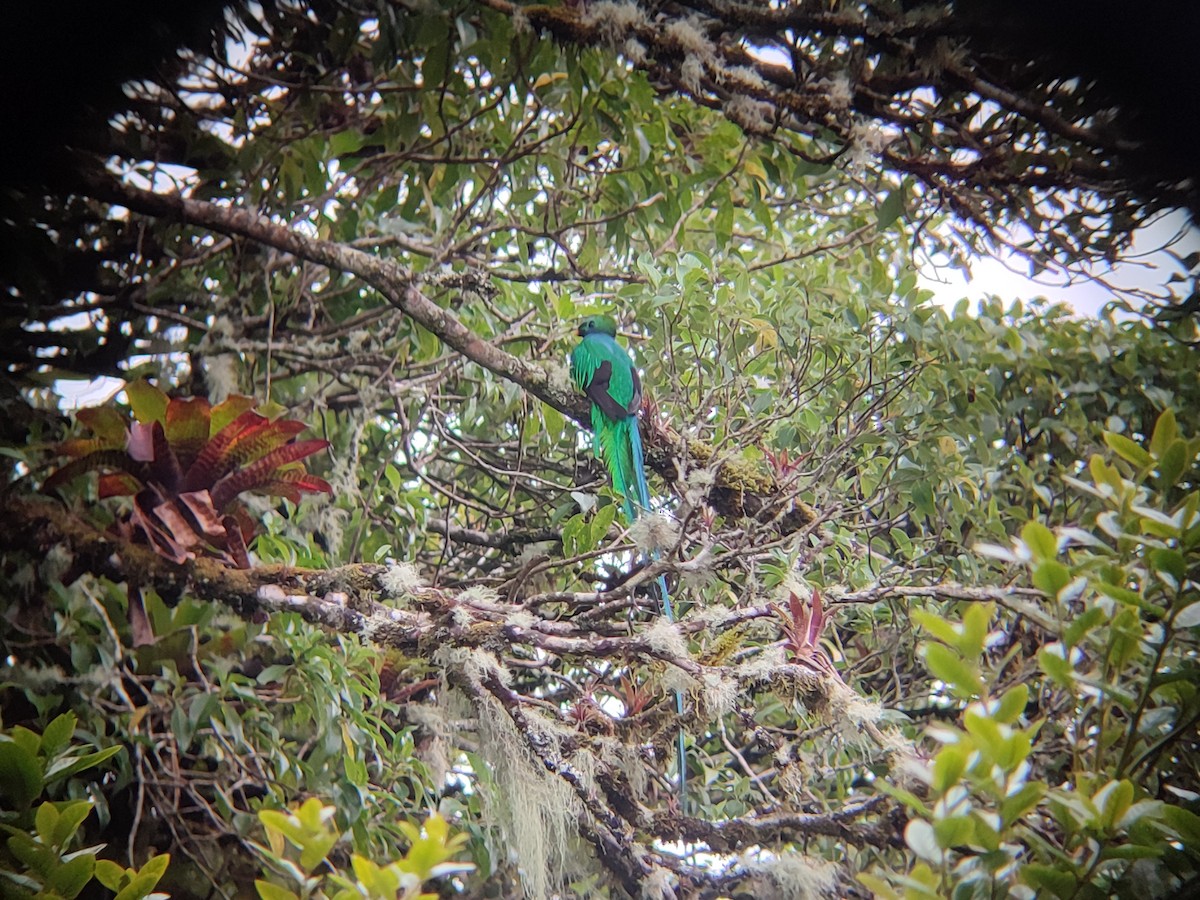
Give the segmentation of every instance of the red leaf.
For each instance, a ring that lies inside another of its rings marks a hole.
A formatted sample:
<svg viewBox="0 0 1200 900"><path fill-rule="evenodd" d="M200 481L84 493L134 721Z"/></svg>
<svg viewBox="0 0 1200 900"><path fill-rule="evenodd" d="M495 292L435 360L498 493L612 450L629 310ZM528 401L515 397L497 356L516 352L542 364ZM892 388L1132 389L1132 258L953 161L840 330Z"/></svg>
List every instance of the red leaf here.
<svg viewBox="0 0 1200 900"><path fill-rule="evenodd" d="M213 487L217 481L231 470L236 463L227 452L240 435L253 427L265 427L270 424L267 419L252 411L245 411L229 423L210 439L187 471L183 486L185 490L191 491Z"/></svg>
<svg viewBox="0 0 1200 900"><path fill-rule="evenodd" d="M293 420L278 420L273 422L269 422L255 429L249 429L238 436L231 447L230 456L235 464L243 466L261 458L271 451L281 446L306 429L305 423Z"/></svg>
<svg viewBox="0 0 1200 900"><path fill-rule="evenodd" d="M167 439L163 425L155 421L151 426L153 449L153 460L151 464L150 477L169 490L176 491L182 481L182 468Z"/></svg>
<svg viewBox="0 0 1200 900"><path fill-rule="evenodd" d="M227 504L243 492L255 489L275 479L275 470L281 466L307 457L329 446L329 442L322 439L294 442L275 449L245 468L237 470L222 478L212 490L213 502L218 510L223 510Z"/></svg>
<svg viewBox="0 0 1200 900"><path fill-rule="evenodd" d="M162 503L161 495L154 487L149 487L137 495L134 500L131 522L134 528L142 533L153 550L161 556L175 563L182 563L192 555L175 539L171 532L155 514L155 508Z"/></svg>
<svg viewBox="0 0 1200 900"><path fill-rule="evenodd" d="M139 479L144 473L144 467L135 462L124 452L117 450L100 450L82 458L74 460L51 474L44 483L43 490L51 490L87 472L99 470L114 470L123 471Z"/></svg>
<svg viewBox="0 0 1200 900"><path fill-rule="evenodd" d="M142 486L140 481L132 475L125 473L118 473L114 474L104 474L100 476L98 487L98 499L104 499L116 496L134 496Z"/></svg>
<svg viewBox="0 0 1200 900"><path fill-rule="evenodd" d="M179 462L180 467L185 470L190 466L209 439L211 407L207 399L200 397L171 399L166 410L165 432L166 438Z"/></svg>
<svg viewBox="0 0 1200 900"><path fill-rule="evenodd" d="M129 592L129 601L128 616L131 628L132 644L134 648L151 645L155 640L153 629L144 605L143 593L140 587L134 587Z"/></svg>
<svg viewBox="0 0 1200 900"><path fill-rule="evenodd" d="M308 473L302 469L277 472L271 480L251 489L258 493L283 497L294 503L299 503L303 493L310 492L319 492L332 493L332 488L324 479Z"/></svg>
<svg viewBox="0 0 1200 900"><path fill-rule="evenodd" d="M820 591L815 587L812 593L811 610L808 622L807 640L810 646L815 647L819 644L820 637L824 628L825 619Z"/></svg>
<svg viewBox="0 0 1200 900"><path fill-rule="evenodd" d="M243 532L237 517L229 515L223 519L226 537L226 550L238 568L249 569L251 564Z"/></svg>
<svg viewBox="0 0 1200 900"><path fill-rule="evenodd" d="M210 495L207 490L192 492L180 493L178 500L189 512L202 533L211 540L219 544L225 540L226 529L214 506Z"/></svg>
<svg viewBox="0 0 1200 900"><path fill-rule="evenodd" d="M210 436L215 436L228 425L246 412L253 409L257 403L254 398L237 395L232 395L212 408L210 416Z"/></svg>
<svg viewBox="0 0 1200 900"><path fill-rule="evenodd" d="M154 517L165 527L172 541L182 549L188 550L203 543L203 539L191 522L180 511L175 505L168 501L161 503L154 507L153 512Z"/></svg>

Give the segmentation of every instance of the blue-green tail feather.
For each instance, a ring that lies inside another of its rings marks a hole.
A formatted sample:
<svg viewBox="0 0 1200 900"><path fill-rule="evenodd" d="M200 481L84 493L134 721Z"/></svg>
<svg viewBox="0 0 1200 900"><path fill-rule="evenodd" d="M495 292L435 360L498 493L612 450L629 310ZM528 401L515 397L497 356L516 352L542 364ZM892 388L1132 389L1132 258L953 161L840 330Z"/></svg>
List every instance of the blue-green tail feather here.
<svg viewBox="0 0 1200 900"><path fill-rule="evenodd" d="M635 416L630 416L626 421L632 424L629 430L629 447L637 499L637 507L646 512L650 510L649 490L645 472L644 455L639 426ZM681 725L677 733L678 776L681 805L686 811L686 779L687 761L684 731ZM656 579L662 612L670 623L675 621L674 614L665 576L661 574ZM682 721L684 710L682 692L675 690L675 706ZM636 519L637 510L631 510L630 500L627 493L625 499L627 514L631 523ZM649 554L653 561L660 557L656 550Z"/></svg>

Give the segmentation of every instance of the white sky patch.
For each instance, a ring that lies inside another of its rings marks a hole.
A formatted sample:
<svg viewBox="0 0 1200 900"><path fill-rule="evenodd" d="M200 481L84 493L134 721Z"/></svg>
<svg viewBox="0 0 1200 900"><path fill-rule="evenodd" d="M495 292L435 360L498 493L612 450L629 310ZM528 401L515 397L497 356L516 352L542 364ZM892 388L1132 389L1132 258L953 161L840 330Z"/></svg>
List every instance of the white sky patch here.
<svg viewBox="0 0 1200 900"><path fill-rule="evenodd" d="M1108 285L1127 290L1138 290L1163 295L1171 274L1184 270L1172 254L1183 256L1200 250L1200 227L1188 226L1185 213L1177 211L1160 217L1135 233L1133 246L1116 264L1090 267L1091 278L1083 275L1046 272L1033 276L1027 261L1012 252L972 259L968 275L954 267L930 261L918 268L918 281L921 287L933 292L935 302L950 309L963 298L976 302L994 294L1004 300L1027 300L1039 297L1068 304L1080 315L1097 316L1104 305L1118 298Z"/></svg>

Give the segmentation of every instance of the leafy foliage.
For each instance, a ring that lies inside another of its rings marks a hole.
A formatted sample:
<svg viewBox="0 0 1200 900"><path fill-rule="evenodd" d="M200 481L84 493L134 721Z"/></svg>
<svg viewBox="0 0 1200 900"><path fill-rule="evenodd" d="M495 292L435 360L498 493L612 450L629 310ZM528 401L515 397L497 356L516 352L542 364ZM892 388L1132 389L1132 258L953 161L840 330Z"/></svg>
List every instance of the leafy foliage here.
<svg viewBox="0 0 1200 900"><path fill-rule="evenodd" d="M996 612L990 604L970 607L960 624L926 611L913 616L936 641L924 645L924 661L950 694L967 701L960 727L938 726L929 733L941 746L922 773L926 793L895 792L914 815L906 829L906 843L921 861L902 877L861 876L879 896L891 897L990 896L1106 897L1124 895L1150 884L1172 891L1200 874L1200 815L1177 801L1200 795L1200 772L1186 736L1200 719L1200 698L1194 688L1200 591L1187 575L1200 562L1200 496L1190 478L1180 490L1185 464L1193 468L1200 457L1200 442L1181 436L1172 410L1162 413L1146 446L1110 431L1104 438L1124 462L1117 466L1094 454L1089 462L1090 481L1066 476L1072 488L1096 498L1099 507L1093 528L1061 527L1057 534L1035 519L1026 524L1011 548L993 547L989 551L1024 569L1045 598L1037 607L1048 640L1037 652L1032 684L1005 678L1004 670L1033 662L1008 646L1021 638L988 631Z"/></svg>
<svg viewBox="0 0 1200 900"><path fill-rule="evenodd" d="M324 807L313 797L291 813L264 809L259 815L266 829L270 850L262 850L268 862L298 883L298 892L273 881L260 880L255 883L261 900L296 900L300 897L329 897L333 900L364 898L371 900L436 900L438 893L421 892L421 885L432 879L471 871L474 866L452 861L467 839L464 835L450 835L448 824L436 813L431 814L420 827L403 821L400 826L409 842L409 848L403 857L382 867L355 853L350 859L353 878L335 874L325 879L313 872L328 863L328 855L340 836L329 825L337 811L332 807ZM335 889L325 893L320 886L322 880Z"/></svg>
<svg viewBox="0 0 1200 900"><path fill-rule="evenodd" d="M122 900L142 900L151 894L170 861L166 853L148 861L139 869L126 869L107 859L97 858L104 845L71 850L96 804L90 799L45 800L34 805L43 794L57 794L80 783L78 776L122 752L123 747L116 745L89 752L74 740L77 720L73 713L65 713L52 720L41 735L19 725L0 734L0 826L8 835L0 855L0 879L6 896L17 898L35 897L47 900L73 900L95 879L115 893Z"/></svg>

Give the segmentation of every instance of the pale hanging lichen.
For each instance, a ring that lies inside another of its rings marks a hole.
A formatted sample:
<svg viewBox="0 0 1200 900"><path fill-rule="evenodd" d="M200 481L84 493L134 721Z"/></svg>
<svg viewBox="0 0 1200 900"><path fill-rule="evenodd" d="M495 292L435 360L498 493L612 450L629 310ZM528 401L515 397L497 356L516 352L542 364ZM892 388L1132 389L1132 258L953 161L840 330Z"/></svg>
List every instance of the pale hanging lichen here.
<svg viewBox="0 0 1200 900"><path fill-rule="evenodd" d="M882 154L891 143L896 139L896 135L888 133L876 123L860 119L852 125L849 136L850 150L848 157L849 166L865 167Z"/></svg>
<svg viewBox="0 0 1200 900"><path fill-rule="evenodd" d="M202 361L209 398L212 403L221 403L229 397L240 393L240 365L236 354L227 352L205 356Z"/></svg>
<svg viewBox="0 0 1200 900"><path fill-rule="evenodd" d="M701 93L705 69L703 64L698 57L689 53L685 58L680 68L680 79L685 87L693 93Z"/></svg>
<svg viewBox="0 0 1200 900"><path fill-rule="evenodd" d="M527 610L519 608L515 608L507 614L504 620L505 625L528 629L534 626L538 619L535 615Z"/></svg>
<svg viewBox="0 0 1200 900"><path fill-rule="evenodd" d="M648 876L643 880L641 888L641 900L673 900L676 896L675 888L679 880L677 876L667 868L655 865Z"/></svg>
<svg viewBox="0 0 1200 900"><path fill-rule="evenodd" d="M409 722L421 729L428 737L419 753L421 759L429 770L435 784L444 786L451 771L450 752L450 740L452 736L452 730L446 707L441 704L410 703L405 705L405 714ZM444 696L446 692L439 692L439 696Z"/></svg>
<svg viewBox="0 0 1200 900"><path fill-rule="evenodd" d="M438 649L433 656L433 662L447 671L458 670L472 683L481 684L493 679L503 685L508 685L511 681L511 672L501 664L495 655L485 649L460 647L447 644Z"/></svg>
<svg viewBox="0 0 1200 900"><path fill-rule="evenodd" d="M693 507L698 507L704 503L716 481L716 474L712 468L701 467L688 471L684 480L683 498L686 504Z"/></svg>
<svg viewBox="0 0 1200 900"><path fill-rule="evenodd" d="M758 653L735 667L735 671L739 679L754 683L759 683L768 681L785 666L786 660L783 648L777 645L765 647Z"/></svg>
<svg viewBox="0 0 1200 900"><path fill-rule="evenodd" d="M724 111L727 117L749 134L764 134L770 132L773 126L775 109L771 104L757 100L744 94L736 94L727 100L724 106Z"/></svg>
<svg viewBox="0 0 1200 900"><path fill-rule="evenodd" d="M407 562L392 562L387 568L384 574L380 576L379 583L386 597L397 598L418 593L426 588L426 584L415 566Z"/></svg>
<svg viewBox="0 0 1200 900"><path fill-rule="evenodd" d="M637 3L629 2L620 3L603 0L603 2L587 4L581 17L581 21L585 26L597 28L605 41L612 45L617 45L627 37L630 32L647 25L646 13Z"/></svg>
<svg viewBox="0 0 1200 900"><path fill-rule="evenodd" d="M834 896L838 886L838 868L834 863L797 852L785 852L778 854L763 855L756 858L743 857L743 866L771 886L770 895L785 900L817 900L821 898Z"/></svg>
<svg viewBox="0 0 1200 900"><path fill-rule="evenodd" d="M735 81L744 90L762 91L767 89L767 84L757 71L745 66L738 65L719 70L717 74L723 82Z"/></svg>
<svg viewBox="0 0 1200 900"><path fill-rule="evenodd" d="M690 695L699 689L700 683L690 674L675 666L667 666L660 676L659 681L664 691L674 694Z"/></svg>
<svg viewBox="0 0 1200 900"><path fill-rule="evenodd" d="M715 57L715 48L712 42L693 18L673 20L664 30L664 36L675 44L687 54L693 54L701 59L710 60Z"/></svg>
<svg viewBox="0 0 1200 900"><path fill-rule="evenodd" d="M826 82L827 95L831 106L837 109L848 109L852 103L854 96L849 77L846 73L840 72Z"/></svg>
<svg viewBox="0 0 1200 900"><path fill-rule="evenodd" d="M689 655L686 640L676 624L670 621L665 617L659 617L643 632L643 638L647 644L654 652L668 656L686 659Z"/></svg>
<svg viewBox="0 0 1200 900"><path fill-rule="evenodd" d="M640 552L648 556L668 550L674 547L679 538L680 530L677 522L667 514L660 512L640 516L629 528L629 537Z"/></svg>
<svg viewBox="0 0 1200 900"><path fill-rule="evenodd" d="M698 694L703 718L710 721L720 719L734 710L737 706L739 691L736 681L717 671L705 671L701 678L701 688Z"/></svg>
<svg viewBox="0 0 1200 900"><path fill-rule="evenodd" d="M632 37L625 40L621 47L620 51L628 61L636 66L641 66L645 64L648 58L646 46L640 41Z"/></svg>
<svg viewBox="0 0 1200 900"><path fill-rule="evenodd" d="M506 849L516 857L525 895L530 900L545 900L565 890L567 884L585 873L585 862L591 857L582 846L575 827L583 805L565 780L552 773L533 755L526 740L500 703L487 698L477 710L481 754L487 763L493 784L484 788L485 815L495 820ZM561 755L562 740L560 730L538 713L525 708L524 720L539 745ZM592 784L594 767L588 764L587 754L579 753L570 761L585 784Z"/></svg>
<svg viewBox="0 0 1200 900"><path fill-rule="evenodd" d="M457 598L460 603L475 604L486 606L495 604L499 602L499 593L494 589L485 585L474 585L462 591Z"/></svg>

